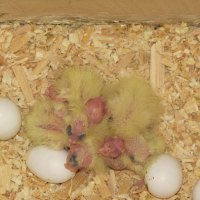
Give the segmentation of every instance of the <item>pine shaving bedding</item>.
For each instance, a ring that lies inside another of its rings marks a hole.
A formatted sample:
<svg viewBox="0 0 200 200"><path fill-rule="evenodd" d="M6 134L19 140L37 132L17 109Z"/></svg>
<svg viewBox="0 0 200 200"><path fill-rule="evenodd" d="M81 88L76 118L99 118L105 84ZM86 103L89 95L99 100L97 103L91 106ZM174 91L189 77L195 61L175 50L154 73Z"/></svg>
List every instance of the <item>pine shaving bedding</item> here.
<svg viewBox="0 0 200 200"><path fill-rule="evenodd" d="M59 71L68 66L79 65L93 69L102 75L106 80L111 81L117 78L131 73L135 73L145 78L162 98L165 108L165 112L161 120L160 129L165 139L167 146L167 151L182 161L184 178L181 190L171 199L190 199L193 186L200 177L200 159L199 155L200 147L200 48L200 28L189 26L185 23L179 24L158 26L137 24L83 25L75 28L69 25L50 25L20 24L16 22L11 24L0 24L0 96L7 96L17 104L22 110L22 118L28 112L35 100L43 95L51 82L57 78ZM97 176L92 173L80 172L71 180L62 184L51 184L41 181L28 170L25 163L27 152L31 145L27 138L22 125L21 131L13 139L6 141L0 141L0 178L0 199L15 200L27 199L56 200L70 199L79 200L96 200L100 199L127 200L157 199L149 194L145 187L140 188L136 186L140 178L131 171L117 171L109 170L105 175Z"/></svg>

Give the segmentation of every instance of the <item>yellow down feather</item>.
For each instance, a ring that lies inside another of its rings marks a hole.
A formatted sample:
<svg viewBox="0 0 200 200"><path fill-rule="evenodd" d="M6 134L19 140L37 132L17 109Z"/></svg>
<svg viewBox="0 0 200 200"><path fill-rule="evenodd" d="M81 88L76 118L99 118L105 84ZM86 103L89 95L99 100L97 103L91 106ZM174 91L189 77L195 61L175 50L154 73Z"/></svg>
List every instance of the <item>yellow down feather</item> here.
<svg viewBox="0 0 200 200"><path fill-rule="evenodd" d="M35 103L31 109L29 113L25 118L25 127L27 135L30 139L34 146L35 145L46 145L51 147L55 149L60 149L64 148L67 142L68 138L67 139L67 134L65 134L65 126L61 127L62 129L63 127L63 132L61 132L50 130L45 129L40 127L40 125L42 125L47 124L51 122L55 119L55 114L54 112L57 108L57 110L62 109L66 109L64 105L62 104L53 102L49 100L45 99L46 100L41 100ZM63 117L66 123L66 128L69 120L67 116Z"/></svg>
<svg viewBox="0 0 200 200"><path fill-rule="evenodd" d="M104 172L107 168L107 166L103 158L98 154L98 150L103 143L104 139L108 136L111 134L110 133L108 127L108 121L109 120L105 119L99 124L96 124L91 126L87 129L86 136L84 139L84 141L87 146L87 147L92 154L93 158L93 161L89 169L93 170L97 173L99 173Z"/></svg>
<svg viewBox="0 0 200 200"><path fill-rule="evenodd" d="M135 135L139 134L147 129L154 127L159 121L160 116L162 112L162 107L159 99L153 92L149 85L144 81L134 76L129 77L121 78L117 83L107 86L104 91L104 96L107 101L108 111L111 115L113 120L112 124L112 128L114 129L116 134L122 134L130 136L131 135Z"/></svg>
<svg viewBox="0 0 200 200"><path fill-rule="evenodd" d="M87 127L87 118L84 105L89 99L94 98L98 96L101 96L103 87L104 87L104 82L98 74L88 69L83 68L79 67L70 67L63 71L63 72L61 76L58 80L55 85L56 90L59 95L59 97L66 99L68 102L68 107L71 117L72 121L72 125L77 119L84 122Z"/></svg>
<svg viewBox="0 0 200 200"><path fill-rule="evenodd" d="M73 101L80 101L84 103L85 103L90 99L96 97L100 95L103 87L104 85L104 81L100 78L98 74L90 70L87 70L83 68L79 67L71 67L69 68L65 69L60 78L55 85L58 92L61 96L63 96L68 99L70 103L73 103Z"/></svg>

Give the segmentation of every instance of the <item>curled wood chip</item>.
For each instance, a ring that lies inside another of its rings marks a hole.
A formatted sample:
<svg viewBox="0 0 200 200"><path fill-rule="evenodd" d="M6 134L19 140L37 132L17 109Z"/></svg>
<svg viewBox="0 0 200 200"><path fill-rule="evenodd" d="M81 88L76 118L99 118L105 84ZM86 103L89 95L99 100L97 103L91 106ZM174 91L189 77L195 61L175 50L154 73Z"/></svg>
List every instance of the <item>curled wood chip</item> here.
<svg viewBox="0 0 200 200"><path fill-rule="evenodd" d="M134 181L133 177L132 177L125 175L123 177L122 175L123 182L119 182L118 185L119 189L118 193L121 194L125 194L129 193L130 188L133 186L134 182Z"/></svg>
<svg viewBox="0 0 200 200"><path fill-rule="evenodd" d="M86 200L102 200L102 197L97 194L96 194L92 195L92 196L87 198Z"/></svg>
<svg viewBox="0 0 200 200"><path fill-rule="evenodd" d="M165 70L165 69L162 63L162 49L161 42L156 42L151 48L151 56L150 73L150 82L152 87L155 91L159 91L159 90L163 91L164 84Z"/></svg>
<svg viewBox="0 0 200 200"><path fill-rule="evenodd" d="M57 37L52 45L49 50L50 55L51 54L54 54L60 46L61 45L63 40L63 36L61 35L57 36Z"/></svg>
<svg viewBox="0 0 200 200"><path fill-rule="evenodd" d="M10 189L10 183L11 179L12 171L11 167L8 165L1 165L0 168L0 178L1 176L0 181L0 194L3 194Z"/></svg>
<svg viewBox="0 0 200 200"><path fill-rule="evenodd" d="M32 29L32 28L30 24L26 24L22 26L20 26L14 31L14 35L18 35L26 33L31 31Z"/></svg>
<svg viewBox="0 0 200 200"><path fill-rule="evenodd" d="M91 196L94 190L95 183L92 181L90 182L89 183L85 188L84 186L84 190L83 188L81 192L83 196L87 197Z"/></svg>
<svg viewBox="0 0 200 200"><path fill-rule="evenodd" d="M114 198L121 200L119 199L128 200L132 200L132 198L127 194L119 194L121 195L118 195Z"/></svg>
<svg viewBox="0 0 200 200"><path fill-rule="evenodd" d="M46 52L46 56L44 56L45 58L39 62L38 63L34 69L33 70L33 77L39 75L43 70L49 63L54 56L55 56L54 53L55 55L58 48L59 48L62 43L63 39L63 36L59 35L55 40L51 47L50 48L48 52Z"/></svg>
<svg viewBox="0 0 200 200"><path fill-rule="evenodd" d="M13 74L11 70L9 69L4 72L3 73L2 83L4 83L10 86L11 86L11 85L13 78Z"/></svg>
<svg viewBox="0 0 200 200"><path fill-rule="evenodd" d="M31 103L34 99L31 88L28 81L26 77L26 75L22 66L13 66L12 69L20 86L25 98L28 103Z"/></svg>
<svg viewBox="0 0 200 200"><path fill-rule="evenodd" d="M148 65L149 61L149 55L147 51L147 50L140 49L139 52L139 60L140 66L144 66Z"/></svg>
<svg viewBox="0 0 200 200"><path fill-rule="evenodd" d="M191 137L187 136L189 137L187 137L183 140L184 144L184 145L188 145L188 146L193 144L193 139L192 141Z"/></svg>
<svg viewBox="0 0 200 200"><path fill-rule="evenodd" d="M110 191L113 197L115 195L116 191L116 179L114 170L110 170L109 173L108 186Z"/></svg>
<svg viewBox="0 0 200 200"><path fill-rule="evenodd" d="M69 41L74 44L77 45L81 44L80 43L79 37L78 33L72 33L70 34L69 35Z"/></svg>
<svg viewBox="0 0 200 200"><path fill-rule="evenodd" d="M73 187L75 188L82 184L88 177L88 174L86 172L82 171L78 173L77 173L72 180Z"/></svg>
<svg viewBox="0 0 200 200"><path fill-rule="evenodd" d="M6 200L8 199L4 196L0 195L0 199L2 200Z"/></svg>
<svg viewBox="0 0 200 200"><path fill-rule="evenodd" d="M90 39L93 32L94 32L94 28L91 26L87 27L87 28L83 36L82 40L82 44L85 45L89 42Z"/></svg>
<svg viewBox="0 0 200 200"><path fill-rule="evenodd" d="M199 111L197 103L195 98L189 98L184 106L184 108L187 114L188 113L189 114L194 113Z"/></svg>
<svg viewBox="0 0 200 200"><path fill-rule="evenodd" d="M74 179L70 179L72 180L65 183L65 188L66 194L65 192L66 197L71 196L71 195L74 190L76 194L78 192L79 194L79 191L75 191L80 187L80 185L84 183L84 181L88 178L88 174L84 171L82 171L78 173L72 178Z"/></svg>
<svg viewBox="0 0 200 200"><path fill-rule="evenodd" d="M119 60L114 66L114 72L118 72L125 68L130 64L131 64L133 57L134 59L134 54L132 52L128 52L130 53L125 54L121 56L120 56Z"/></svg>
<svg viewBox="0 0 200 200"><path fill-rule="evenodd" d="M188 122L190 130L192 131L190 132L196 133L200 133L200 122L189 120Z"/></svg>
<svg viewBox="0 0 200 200"><path fill-rule="evenodd" d="M195 61L193 57L189 57L187 60L187 64L190 65L194 65L195 63Z"/></svg>
<svg viewBox="0 0 200 200"><path fill-rule="evenodd" d="M109 190L107 185L102 176L100 175L95 177L94 176L94 180L101 196L103 199L106 198L110 197L111 195L111 194L110 190Z"/></svg>
<svg viewBox="0 0 200 200"><path fill-rule="evenodd" d="M30 39L31 38L31 34L29 33L26 33L18 35L12 39L10 46L10 51L14 53L20 50L23 46L27 44L27 43Z"/></svg>
<svg viewBox="0 0 200 200"><path fill-rule="evenodd" d="M39 61L35 68L34 67L33 73L33 77L36 76L41 73L44 68L48 65L49 61L50 60L46 58L46 59Z"/></svg>
<svg viewBox="0 0 200 200"><path fill-rule="evenodd" d="M5 65L7 65L7 62L4 56L0 54L0 66Z"/></svg>
<svg viewBox="0 0 200 200"><path fill-rule="evenodd" d="M166 58L163 58L162 60L162 64L168 67L169 70L175 71L176 70L178 66L177 63L175 63L170 60Z"/></svg>

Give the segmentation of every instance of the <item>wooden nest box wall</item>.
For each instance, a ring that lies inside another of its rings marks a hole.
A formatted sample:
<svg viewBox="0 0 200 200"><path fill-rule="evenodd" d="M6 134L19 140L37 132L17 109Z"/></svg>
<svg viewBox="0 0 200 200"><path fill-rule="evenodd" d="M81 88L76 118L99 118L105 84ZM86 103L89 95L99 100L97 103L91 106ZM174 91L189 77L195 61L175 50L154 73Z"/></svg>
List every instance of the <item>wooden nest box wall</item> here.
<svg viewBox="0 0 200 200"><path fill-rule="evenodd" d="M145 22L156 23L184 21L198 24L200 20L200 0L168 0L164 1L156 0L139 0L141 1L133 0L100 0L102 1L94 0L41 0L11 0L7 1L3 0L0 0L0 21L21 20L27 20L43 22L51 22L51 20L55 20L64 21L73 19L78 20L82 20L99 22L106 21Z"/></svg>

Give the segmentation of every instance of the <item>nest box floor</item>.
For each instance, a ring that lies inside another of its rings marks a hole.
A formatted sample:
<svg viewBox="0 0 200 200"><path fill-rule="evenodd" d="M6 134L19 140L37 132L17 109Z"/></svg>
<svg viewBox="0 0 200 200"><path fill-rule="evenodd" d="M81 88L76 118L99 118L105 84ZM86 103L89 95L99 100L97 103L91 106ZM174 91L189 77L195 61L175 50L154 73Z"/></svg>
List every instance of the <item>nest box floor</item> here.
<svg viewBox="0 0 200 200"><path fill-rule="evenodd" d="M116 78L131 73L135 73L145 78L163 100L165 111L160 124L160 132L164 136L168 152L180 159L183 166L184 180L181 189L172 199L191 199L192 189L195 183L200 177L200 90L200 28L189 26L184 23L171 25L167 24L159 26L136 24L84 25L76 27L68 25L51 25L21 24L17 23L0 24L0 96L7 96L20 106L22 113L22 117L26 114L36 99L42 96L52 80L56 79L59 71L68 66L77 65L91 68L97 71L107 80L111 81ZM82 172L77 174L74 179L62 184L48 184L35 177L26 167L25 161L27 151L30 147L30 142L27 138L22 125L20 133L12 139L7 141L0 141L0 200L38 199L45 200L61 200L65 199L80 200L94 200L103 199L107 200L156 199L148 193L145 187L139 189L134 185L140 178L132 172L128 171L119 172L111 170L104 175L96 176Z"/></svg>

